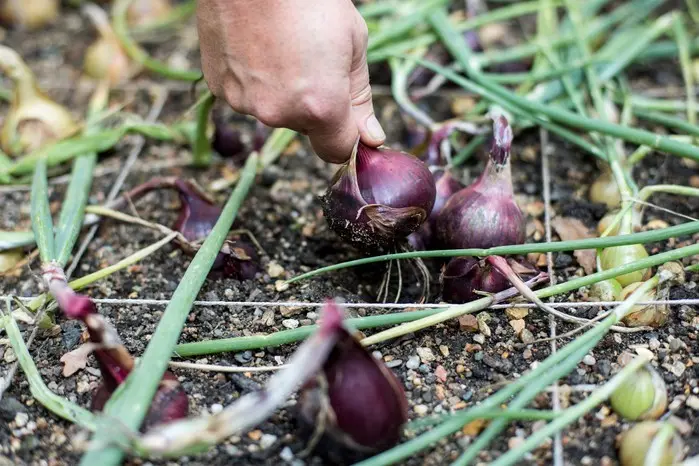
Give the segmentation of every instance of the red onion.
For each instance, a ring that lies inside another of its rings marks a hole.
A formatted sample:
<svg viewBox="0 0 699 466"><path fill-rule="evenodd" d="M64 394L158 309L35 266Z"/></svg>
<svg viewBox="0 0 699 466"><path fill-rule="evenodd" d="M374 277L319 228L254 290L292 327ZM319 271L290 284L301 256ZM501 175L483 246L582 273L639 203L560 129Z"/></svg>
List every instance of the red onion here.
<svg viewBox="0 0 699 466"><path fill-rule="evenodd" d="M317 441L318 451L331 461L339 463L355 462L391 447L399 441L403 425L408 417L408 404L403 388L391 370L375 358L343 327L341 336L323 366L322 372L303 386L299 394L298 407L299 420L304 427L313 431L313 438ZM326 306L337 306L333 302Z"/></svg>
<svg viewBox="0 0 699 466"><path fill-rule="evenodd" d="M71 294L61 296L60 306L69 318L81 320L87 327L91 342L98 345L94 351L102 376L102 382L93 394L91 409L95 411L101 411L113 392L127 377L134 366L134 360L122 343L115 328L98 313L93 302L86 296ZM186 417L188 413L188 398L174 374L168 371L164 374L150 407L141 427L141 431L145 432L153 426Z"/></svg>
<svg viewBox="0 0 699 466"><path fill-rule="evenodd" d="M453 195L440 212L437 221L437 238L443 246L449 248L487 248L499 245L520 244L525 241L525 217L514 200L509 158L511 150L512 131L506 119L501 116L494 121L494 140L490 153L490 157L483 173L474 183Z"/></svg>
<svg viewBox="0 0 699 466"><path fill-rule="evenodd" d="M368 249L393 245L417 229L424 222L431 211L435 200L436 187L431 173L424 163L414 156L401 152L383 148L376 149L366 146L359 142L348 163L337 172L328 190L321 200L325 216L331 229L347 241Z"/></svg>
<svg viewBox="0 0 699 466"><path fill-rule="evenodd" d="M131 190L125 197L131 200L135 200L154 190L163 189L175 189L178 193L181 203L179 215L172 229L178 231L189 243L182 246L187 253L195 253L199 243L207 237L212 230L222 210L212 201L204 191L193 182L171 177L153 179ZM232 278L240 280L252 280L260 270L259 257L255 248L241 239L226 240L216 259L211 271L212 275Z"/></svg>
<svg viewBox="0 0 699 466"><path fill-rule="evenodd" d="M442 300L451 303L465 303L481 297L476 291L495 293L502 291L509 287L509 280L499 271L483 260L479 260L471 257L458 257L449 261L442 271L440 278L442 289Z"/></svg>

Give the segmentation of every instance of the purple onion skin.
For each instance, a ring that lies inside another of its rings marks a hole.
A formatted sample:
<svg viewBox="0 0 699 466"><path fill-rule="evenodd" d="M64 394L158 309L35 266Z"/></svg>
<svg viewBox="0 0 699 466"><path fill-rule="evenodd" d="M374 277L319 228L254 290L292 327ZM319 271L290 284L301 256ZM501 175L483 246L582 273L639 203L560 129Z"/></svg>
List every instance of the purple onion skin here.
<svg viewBox="0 0 699 466"><path fill-rule="evenodd" d="M436 223L439 214L450 197L460 190L464 188L463 184L452 176L448 170L443 168L433 168L433 175L435 180L436 192L435 202L426 222L421 225L419 229L408 236L407 240L412 249L416 251L427 250L436 245L435 235Z"/></svg>
<svg viewBox="0 0 699 466"><path fill-rule="evenodd" d="M338 343L323 366L323 371L316 380L309 381L300 391L298 406L299 419L306 429L314 430L319 426L325 426L316 450L333 463L341 464L356 462L398 444L404 423L408 420L408 405L404 391L395 375L382 362L375 360L357 340L348 333Z"/></svg>
<svg viewBox="0 0 699 466"><path fill-rule="evenodd" d="M196 242L205 239L212 230L221 213L221 209L206 197L196 186L189 182L177 178L175 185L179 195L181 203L179 215L173 227L174 230L179 231L189 242Z"/></svg>
<svg viewBox="0 0 699 466"><path fill-rule="evenodd" d="M331 229L348 242L367 249L373 249L392 246L419 228L431 211L435 200L436 188L432 174L422 161L411 155L387 149L373 149L359 143L356 151L348 163L339 170L325 195L320 198L325 216Z"/></svg>
<svg viewBox="0 0 699 466"><path fill-rule="evenodd" d="M225 158L230 158L237 162L243 161L247 152L246 147L242 140L241 133L223 120L214 119L214 132L212 144L212 148L220 155Z"/></svg>
<svg viewBox="0 0 699 466"><path fill-rule="evenodd" d="M522 244L526 238L524 215L514 199L509 159L511 146L512 134L508 124L504 117L498 117L495 122L495 140L490 152L490 158L484 171L474 183L451 196L439 214L436 225L437 234L440 245L446 248L488 248L501 245Z"/></svg>
<svg viewBox="0 0 699 466"><path fill-rule="evenodd" d="M447 302L457 304L465 303L483 297L475 291L481 291L489 293L496 293L504 290L510 286L509 280L498 271L494 269L484 262L470 257L458 257L449 261L444 268L440 277L442 288L442 299Z"/></svg>
<svg viewBox="0 0 699 466"><path fill-rule="evenodd" d="M261 272L259 257L255 248L251 245L239 239L237 240L227 240L217 256L212 267L210 275L236 279L237 280L251 280L255 278L257 273Z"/></svg>

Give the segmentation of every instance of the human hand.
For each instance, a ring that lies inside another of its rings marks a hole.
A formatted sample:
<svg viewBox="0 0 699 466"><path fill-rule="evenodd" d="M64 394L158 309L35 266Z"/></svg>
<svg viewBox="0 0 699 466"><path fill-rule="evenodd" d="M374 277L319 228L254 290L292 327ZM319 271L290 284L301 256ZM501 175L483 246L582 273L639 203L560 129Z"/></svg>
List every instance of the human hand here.
<svg viewBox="0 0 699 466"><path fill-rule="evenodd" d="M228 102L235 111L254 116L270 127L286 127L308 135L315 152L327 162L341 163L347 160L358 137L367 145L377 147L385 141L385 134L374 114L366 57L367 29L365 22L350 0L198 0L197 20L204 76L212 93Z"/></svg>

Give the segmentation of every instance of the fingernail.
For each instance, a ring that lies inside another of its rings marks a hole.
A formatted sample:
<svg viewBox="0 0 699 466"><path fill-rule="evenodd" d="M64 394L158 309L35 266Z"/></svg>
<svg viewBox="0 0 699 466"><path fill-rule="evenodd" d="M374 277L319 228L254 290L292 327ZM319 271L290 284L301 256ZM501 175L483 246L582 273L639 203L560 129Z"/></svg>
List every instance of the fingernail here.
<svg viewBox="0 0 699 466"><path fill-rule="evenodd" d="M383 141L386 136L380 124L375 115L372 114L367 120L366 125L368 131L372 138L379 141Z"/></svg>

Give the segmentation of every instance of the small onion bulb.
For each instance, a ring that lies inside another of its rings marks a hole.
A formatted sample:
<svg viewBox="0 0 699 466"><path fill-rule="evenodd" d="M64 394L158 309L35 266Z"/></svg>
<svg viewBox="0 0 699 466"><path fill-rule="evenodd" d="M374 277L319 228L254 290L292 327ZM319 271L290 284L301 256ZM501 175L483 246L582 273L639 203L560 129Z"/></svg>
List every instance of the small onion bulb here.
<svg viewBox="0 0 699 466"><path fill-rule="evenodd" d="M58 16L60 11L60 4L59 0L3 0L0 4L0 22L29 30L38 30L54 22Z"/></svg>
<svg viewBox="0 0 699 466"><path fill-rule="evenodd" d="M661 422L646 421L637 424L621 435L618 446L619 454L619 459L621 466L645 466L646 462L646 457L657 433L665 424ZM678 466L684 457L684 444L679 435L675 432L665 446L661 460L662 461L654 466Z"/></svg>
<svg viewBox="0 0 699 466"><path fill-rule="evenodd" d="M610 403L615 412L624 418L631 421L642 420L656 420L664 413L667 406L667 388L660 374L650 365L646 365L624 381L612 394L610 398Z"/></svg>

